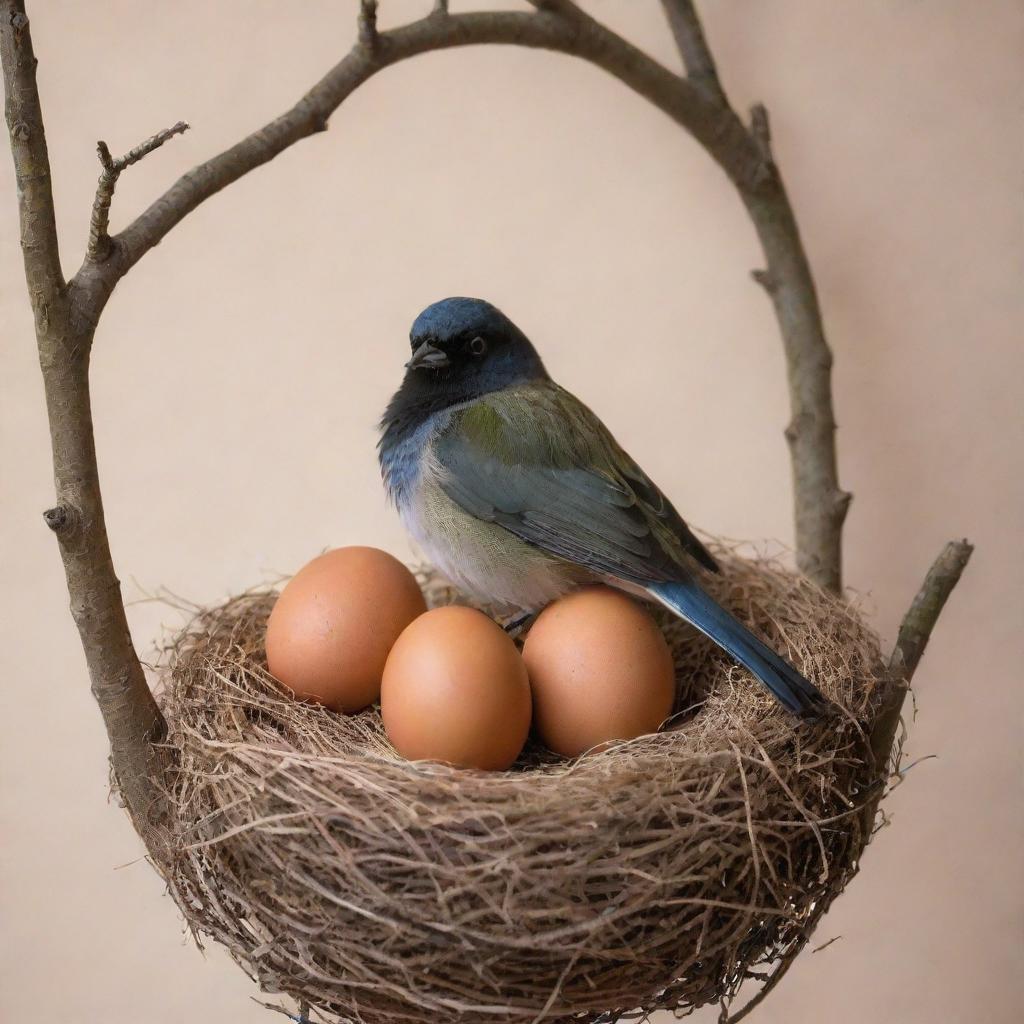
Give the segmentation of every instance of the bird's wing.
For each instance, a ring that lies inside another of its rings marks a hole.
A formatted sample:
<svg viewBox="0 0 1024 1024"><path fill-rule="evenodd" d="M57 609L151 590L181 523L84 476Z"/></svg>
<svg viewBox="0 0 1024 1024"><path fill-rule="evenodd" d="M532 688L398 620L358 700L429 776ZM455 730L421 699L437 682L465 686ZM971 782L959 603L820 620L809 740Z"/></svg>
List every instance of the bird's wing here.
<svg viewBox="0 0 1024 1024"><path fill-rule="evenodd" d="M711 569L716 564L663 495L621 448L596 416L569 393L551 384L534 384L487 395L455 413L432 443L440 484L447 495L474 517L501 525L528 543L604 575L637 582L679 579L687 574L684 551Z"/></svg>

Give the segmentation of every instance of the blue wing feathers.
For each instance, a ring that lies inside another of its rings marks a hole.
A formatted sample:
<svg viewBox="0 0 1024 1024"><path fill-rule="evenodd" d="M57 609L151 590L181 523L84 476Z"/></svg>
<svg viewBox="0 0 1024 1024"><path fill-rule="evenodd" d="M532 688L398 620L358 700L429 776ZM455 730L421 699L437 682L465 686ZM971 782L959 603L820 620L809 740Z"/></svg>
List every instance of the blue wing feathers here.
<svg viewBox="0 0 1024 1024"><path fill-rule="evenodd" d="M769 648L726 610L719 605L693 580L680 582L653 583L647 588L653 596L702 631L757 677L787 709L798 715L818 716L828 707L828 701L813 684Z"/></svg>

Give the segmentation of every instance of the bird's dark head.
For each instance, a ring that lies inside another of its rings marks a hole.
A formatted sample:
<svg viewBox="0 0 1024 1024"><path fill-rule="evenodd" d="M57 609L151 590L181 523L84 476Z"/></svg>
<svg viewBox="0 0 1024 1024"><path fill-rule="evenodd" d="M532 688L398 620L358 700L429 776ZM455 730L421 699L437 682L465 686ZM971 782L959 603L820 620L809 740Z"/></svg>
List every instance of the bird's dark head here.
<svg viewBox="0 0 1024 1024"><path fill-rule="evenodd" d="M406 383L418 392L424 389L446 393L454 401L463 401L506 387L548 377L541 360L528 338L501 311L485 300L453 296L428 306L414 321L410 334L412 357L407 364Z"/></svg>
<svg viewBox="0 0 1024 1024"><path fill-rule="evenodd" d="M541 359L528 339L504 314L488 302L475 298L453 297L432 304L417 317L410 332L412 352L401 387L392 398L380 424L382 431L382 455L413 433L435 413L503 389L548 378Z"/></svg>

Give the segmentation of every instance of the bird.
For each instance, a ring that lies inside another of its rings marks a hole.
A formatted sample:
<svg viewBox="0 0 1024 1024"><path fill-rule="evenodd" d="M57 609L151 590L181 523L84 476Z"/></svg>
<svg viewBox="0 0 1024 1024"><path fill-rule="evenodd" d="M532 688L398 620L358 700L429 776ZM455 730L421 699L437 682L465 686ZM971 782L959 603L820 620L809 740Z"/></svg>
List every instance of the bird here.
<svg viewBox="0 0 1024 1024"><path fill-rule="evenodd" d="M404 526L429 560L458 588L497 609L520 613L520 621L580 586L603 583L664 606L702 632L751 673L793 714L813 719L830 706L820 690L713 599L700 583L701 571L720 572L717 562L661 491L585 404L552 380L532 342L506 315L486 300L457 296L434 302L415 318L410 333L411 352L401 384L380 420L379 461L385 489Z"/></svg>

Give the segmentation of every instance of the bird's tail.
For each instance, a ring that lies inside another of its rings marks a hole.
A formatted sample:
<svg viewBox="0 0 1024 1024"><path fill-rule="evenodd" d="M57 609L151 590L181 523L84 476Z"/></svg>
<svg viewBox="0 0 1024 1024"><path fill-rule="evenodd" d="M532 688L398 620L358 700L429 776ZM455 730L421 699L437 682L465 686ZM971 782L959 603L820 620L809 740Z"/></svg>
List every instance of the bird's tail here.
<svg viewBox="0 0 1024 1024"><path fill-rule="evenodd" d="M717 603L693 580L680 582L651 583L646 589L652 596L708 636L736 660L755 675L789 711L801 716L818 717L829 707L829 702L812 683L770 649L734 617Z"/></svg>

